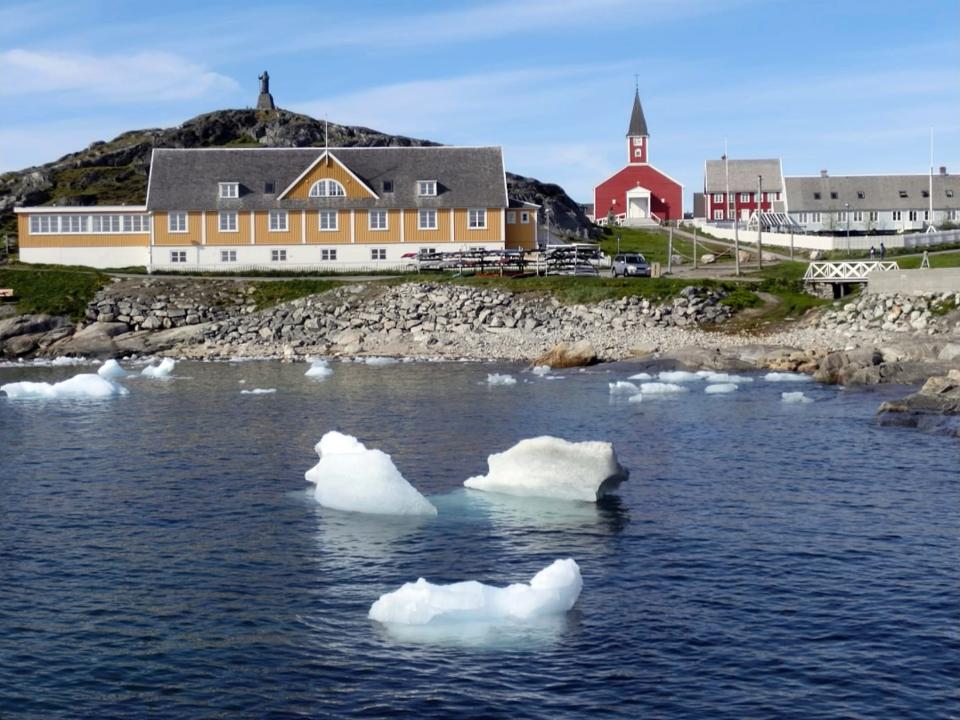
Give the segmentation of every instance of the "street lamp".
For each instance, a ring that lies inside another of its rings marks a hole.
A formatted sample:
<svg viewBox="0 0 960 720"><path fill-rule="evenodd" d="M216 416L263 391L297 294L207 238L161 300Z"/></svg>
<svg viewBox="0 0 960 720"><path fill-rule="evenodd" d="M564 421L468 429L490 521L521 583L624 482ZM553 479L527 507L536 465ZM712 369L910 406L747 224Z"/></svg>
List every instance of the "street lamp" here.
<svg viewBox="0 0 960 720"><path fill-rule="evenodd" d="M617 254L619 255L621 251L621 233L619 230L616 235L617 250Z"/></svg>
<svg viewBox="0 0 960 720"><path fill-rule="evenodd" d="M848 255L851 251L850 242L850 212L849 210L850 206L849 202L844 204L845 209L846 225L846 241L847 249Z"/></svg>

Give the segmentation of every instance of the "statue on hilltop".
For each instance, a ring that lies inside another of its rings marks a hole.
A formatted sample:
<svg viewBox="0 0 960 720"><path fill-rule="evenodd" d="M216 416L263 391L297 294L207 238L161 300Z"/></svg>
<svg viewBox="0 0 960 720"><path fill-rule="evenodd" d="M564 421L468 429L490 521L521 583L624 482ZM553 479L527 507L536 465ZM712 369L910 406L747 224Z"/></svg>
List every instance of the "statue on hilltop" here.
<svg viewBox="0 0 960 720"><path fill-rule="evenodd" d="M258 78L260 82L260 89L256 107L259 110L276 110L273 98L269 91L269 73L265 70Z"/></svg>

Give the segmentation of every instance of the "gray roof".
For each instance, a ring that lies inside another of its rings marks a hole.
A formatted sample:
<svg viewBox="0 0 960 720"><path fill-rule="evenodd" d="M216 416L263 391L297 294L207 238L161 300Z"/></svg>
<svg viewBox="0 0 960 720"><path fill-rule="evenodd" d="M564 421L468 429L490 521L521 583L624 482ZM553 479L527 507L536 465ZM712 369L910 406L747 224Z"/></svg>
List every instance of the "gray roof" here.
<svg viewBox="0 0 960 720"><path fill-rule="evenodd" d="M758 176L762 176L763 191L782 192L782 173L780 159L760 159L738 160L731 159L727 160L707 160L705 171L705 193L725 192L727 185L725 164L729 165L729 186L730 192L752 192L757 190Z"/></svg>
<svg viewBox="0 0 960 720"><path fill-rule="evenodd" d="M647 136L649 135L645 118L643 112L639 97L639 93L637 89L635 95L630 122L626 137L637 136Z"/></svg>
<svg viewBox="0 0 960 720"><path fill-rule="evenodd" d="M325 151L321 148L159 149L154 151L148 188L147 207L150 211L235 209L250 210L353 207L399 208L506 207L507 201L502 153L500 147L434 147L329 148L330 152L377 194L380 198L311 198L303 200L275 199ZM219 199L218 182L239 182L240 198ZM421 197L416 194L417 180L437 180L438 194L434 197ZM393 192L384 192L384 181L393 182ZM265 183L273 183L273 193L267 193Z"/></svg>
<svg viewBox="0 0 960 720"><path fill-rule="evenodd" d="M891 175L786 177L787 197L790 211L809 212L843 210L846 204L853 210L923 210L929 207L930 198L923 195L929 190L930 175ZM935 209L960 209L960 175L933 175L933 205ZM952 190L953 197L947 197L947 190ZM901 197L902 190L907 196Z"/></svg>

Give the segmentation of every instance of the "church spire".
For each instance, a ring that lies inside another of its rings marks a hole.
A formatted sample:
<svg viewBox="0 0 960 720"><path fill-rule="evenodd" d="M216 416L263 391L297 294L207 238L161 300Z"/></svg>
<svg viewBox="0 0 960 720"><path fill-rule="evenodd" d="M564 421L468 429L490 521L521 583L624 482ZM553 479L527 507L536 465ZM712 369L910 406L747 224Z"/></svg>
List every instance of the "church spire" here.
<svg viewBox="0 0 960 720"><path fill-rule="evenodd" d="M627 133L627 137L647 136L649 135L646 122L640 101L638 87L635 91L635 95L629 127Z"/></svg>

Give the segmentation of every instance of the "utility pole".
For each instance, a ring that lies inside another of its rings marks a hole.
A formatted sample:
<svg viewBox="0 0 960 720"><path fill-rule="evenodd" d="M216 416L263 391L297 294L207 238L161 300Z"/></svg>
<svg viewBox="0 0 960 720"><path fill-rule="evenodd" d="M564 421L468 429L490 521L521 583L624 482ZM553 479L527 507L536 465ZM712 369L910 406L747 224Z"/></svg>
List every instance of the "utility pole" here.
<svg viewBox="0 0 960 720"><path fill-rule="evenodd" d="M762 226L760 212L761 208L762 188L762 175L758 175L758 183L757 206L756 215L757 223L758 269L762 269Z"/></svg>
<svg viewBox="0 0 960 720"><path fill-rule="evenodd" d="M673 228L669 226L668 231L669 234L668 239L668 250L667 269L667 273L671 274L672 270L673 240Z"/></svg>
<svg viewBox="0 0 960 720"><path fill-rule="evenodd" d="M844 204L845 209L846 225L846 243L848 255L851 251L850 238L850 206L849 202Z"/></svg>
<svg viewBox="0 0 960 720"><path fill-rule="evenodd" d="M693 269L696 270L698 266L697 263L697 229L698 228L694 227L693 232Z"/></svg>
<svg viewBox="0 0 960 720"><path fill-rule="evenodd" d="M724 159L725 165L725 180L726 184L725 201L726 210L725 215L726 219L730 219L731 211L731 207L734 221L734 244L735 266L735 274L739 277L741 273L740 264L738 227L738 220L736 217L736 211L735 204L730 195L729 178L729 161L727 151L727 143L725 139Z"/></svg>

